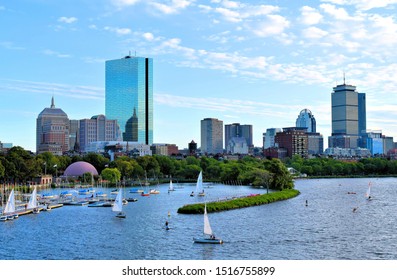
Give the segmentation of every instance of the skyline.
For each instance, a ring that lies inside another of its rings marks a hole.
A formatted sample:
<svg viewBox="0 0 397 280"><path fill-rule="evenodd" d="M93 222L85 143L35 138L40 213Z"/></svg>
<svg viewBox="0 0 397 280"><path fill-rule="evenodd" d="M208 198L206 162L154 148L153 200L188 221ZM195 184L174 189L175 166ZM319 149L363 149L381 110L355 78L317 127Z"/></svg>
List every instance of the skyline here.
<svg viewBox="0 0 397 280"><path fill-rule="evenodd" d="M359 93L367 93L367 129L382 130L383 135L397 137L396 71L397 21L394 15L397 0L381 3L377 1L337 0L305 1L305 5L283 1L190 1L186 0L156 1L123 0L73 1L66 3L53 3L45 1L19 1L15 4L0 0L0 22L4 28L0 42L0 58L2 62L0 70L0 93L2 100L0 104L0 141L35 151L36 119L39 113L51 104L51 97L55 96L55 106L65 111L70 119L85 119L105 112L105 61L124 57L129 54L153 58L154 115L153 142L175 144L185 149L192 139L200 146L200 120L207 118L216 118L223 121L224 125L236 123L253 125L253 145L261 146L263 133L269 128L293 127L301 110L309 109L316 119L317 131L324 136L325 149L331 132L331 93L334 86L343 83L343 73L346 73L346 84L355 85Z"/></svg>

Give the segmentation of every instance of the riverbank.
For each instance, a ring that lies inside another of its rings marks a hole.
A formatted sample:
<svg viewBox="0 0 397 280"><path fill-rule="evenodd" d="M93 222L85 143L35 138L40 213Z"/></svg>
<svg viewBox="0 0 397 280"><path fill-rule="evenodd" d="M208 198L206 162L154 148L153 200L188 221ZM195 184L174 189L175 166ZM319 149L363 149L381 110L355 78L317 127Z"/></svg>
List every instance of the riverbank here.
<svg viewBox="0 0 397 280"><path fill-rule="evenodd" d="M265 194L259 195L249 196L242 198L237 198L225 201L221 201L211 202L207 203L207 212L217 212L230 210L266 204L278 201L289 199L295 197L301 193L297 190L293 189L286 189L286 190ZM198 204L191 204L185 205L179 208L177 212L181 214L204 214L204 206L203 202Z"/></svg>

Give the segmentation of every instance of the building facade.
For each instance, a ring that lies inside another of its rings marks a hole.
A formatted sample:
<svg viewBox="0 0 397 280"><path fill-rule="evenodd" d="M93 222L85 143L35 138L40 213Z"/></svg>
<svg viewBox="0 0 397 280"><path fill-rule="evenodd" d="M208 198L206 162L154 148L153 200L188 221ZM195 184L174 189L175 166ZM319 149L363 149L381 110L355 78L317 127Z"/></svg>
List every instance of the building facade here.
<svg viewBox="0 0 397 280"><path fill-rule="evenodd" d="M308 155L319 155L323 154L324 149L323 136L319 133L308 133L310 132L307 133L308 137Z"/></svg>
<svg viewBox="0 0 397 280"><path fill-rule="evenodd" d="M361 136L365 134L366 128L366 114L365 93L358 93L355 86L349 85L345 84L335 86L331 95L332 107L332 134L329 138L329 147L352 148L358 148L358 141Z"/></svg>
<svg viewBox="0 0 397 280"><path fill-rule="evenodd" d="M263 148L266 149L271 147L275 147L275 137L278 132L282 132L282 129L280 128L270 128L266 130L266 133L263 133Z"/></svg>
<svg viewBox="0 0 397 280"><path fill-rule="evenodd" d="M36 153L50 152L56 155L61 155L69 150L69 127L70 123L67 114L61 109L55 107L54 98L52 96L50 108L45 108L38 116L36 120Z"/></svg>
<svg viewBox="0 0 397 280"><path fill-rule="evenodd" d="M204 153L211 154L223 153L223 121L213 118L206 118L201 121L201 153L206 154Z"/></svg>
<svg viewBox="0 0 397 280"><path fill-rule="evenodd" d="M298 116L297 120L296 121L296 127L302 127L307 128L307 132L312 133L316 133L316 121L311 111L307 109L303 109Z"/></svg>
<svg viewBox="0 0 397 280"><path fill-rule="evenodd" d="M287 156L291 158L294 155L299 155L304 158L308 158L308 136L306 132L306 128L294 127L287 128L283 128L283 132L278 132L275 137L276 147L283 148L287 150Z"/></svg>
<svg viewBox="0 0 397 280"><path fill-rule="evenodd" d="M89 119L83 119L79 121L80 125L79 134L79 139L80 151L86 152L87 147L91 142L110 141L121 141L120 134L120 130L118 125L117 120L109 120L103 115L97 115Z"/></svg>
<svg viewBox="0 0 397 280"><path fill-rule="evenodd" d="M125 58L106 61L106 77L105 94L105 114L107 118L117 120L122 134L126 141L132 141L149 145L153 144L153 59L149 58L126 56Z"/></svg>
<svg viewBox="0 0 397 280"><path fill-rule="evenodd" d="M241 155L248 154L249 150L246 139L243 137L232 137L229 141L227 147L226 145L226 150L228 154L239 154Z"/></svg>
<svg viewBox="0 0 397 280"><path fill-rule="evenodd" d="M253 132L252 125L241 125L239 123L235 123L231 124L225 125L225 144L226 152L230 152L228 149L229 145L229 141L233 138L238 137L236 138L241 138L245 139L247 147L249 148L253 148Z"/></svg>

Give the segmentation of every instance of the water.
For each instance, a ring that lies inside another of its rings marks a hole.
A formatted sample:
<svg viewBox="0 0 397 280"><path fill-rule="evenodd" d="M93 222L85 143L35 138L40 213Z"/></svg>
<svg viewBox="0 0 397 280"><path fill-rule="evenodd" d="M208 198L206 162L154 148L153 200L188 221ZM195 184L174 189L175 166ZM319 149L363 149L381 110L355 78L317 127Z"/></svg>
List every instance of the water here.
<svg viewBox="0 0 397 280"><path fill-rule="evenodd" d="M397 179L393 178L371 179L339 179L297 180L295 186L301 193L298 197L284 201L249 208L209 214L211 225L217 236L223 239L225 243L221 245L194 244L191 238L202 236L203 216L177 214L177 209L184 204L235 195L266 192L243 186L238 187L219 185L206 189L207 197L190 197L189 195L196 186L186 183L183 188L167 194L168 185L160 185L160 194L146 197L128 193L128 189L124 192L126 196L139 198L137 202L131 202L123 208L127 215L127 219L116 219L111 209L106 207L66 206L36 215L25 215L16 220L0 224L0 233L3 241L0 250L0 259L24 260L181 260L274 259L278 260L365 259L397 259L397 200ZM370 180L372 184L373 201L366 201L365 196ZM172 230L165 231L164 224L167 219ZM357 213L351 210L358 206ZM304 206L307 199L309 206ZM346 194L353 191L357 194Z"/></svg>

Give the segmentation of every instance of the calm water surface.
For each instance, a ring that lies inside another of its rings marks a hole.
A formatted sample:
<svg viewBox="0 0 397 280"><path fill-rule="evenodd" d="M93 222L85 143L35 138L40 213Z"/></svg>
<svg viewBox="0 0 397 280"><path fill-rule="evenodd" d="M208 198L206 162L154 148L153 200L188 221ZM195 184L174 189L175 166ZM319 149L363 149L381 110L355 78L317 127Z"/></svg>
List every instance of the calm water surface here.
<svg viewBox="0 0 397 280"><path fill-rule="evenodd" d="M261 206L209 214L211 225L217 236L223 239L225 243L221 245L194 244L191 239L202 235L203 215L187 215L177 214L177 209L184 204L244 194L266 192L243 186L238 187L219 185L206 189L207 197L189 197L195 185L184 184L174 192L167 193L168 185L160 185L161 194L144 197L124 191L125 196L138 198L138 202L131 202L123 208L127 214L127 219L117 219L109 207L66 206L36 215L25 215L16 220L0 224L0 233L2 240L0 251L0 259L23 260L139 260L176 260L185 259L189 260L264 259L286 260L291 259L313 260L320 259L397 259L397 178L362 179L341 179L297 180L295 186L301 193L297 198ZM364 198L370 181L372 185L373 201L368 201ZM172 229L167 231L162 227L167 219ZM357 213L351 210L358 206ZM304 206L307 199L309 206ZM58 193L64 190L54 190Z"/></svg>

